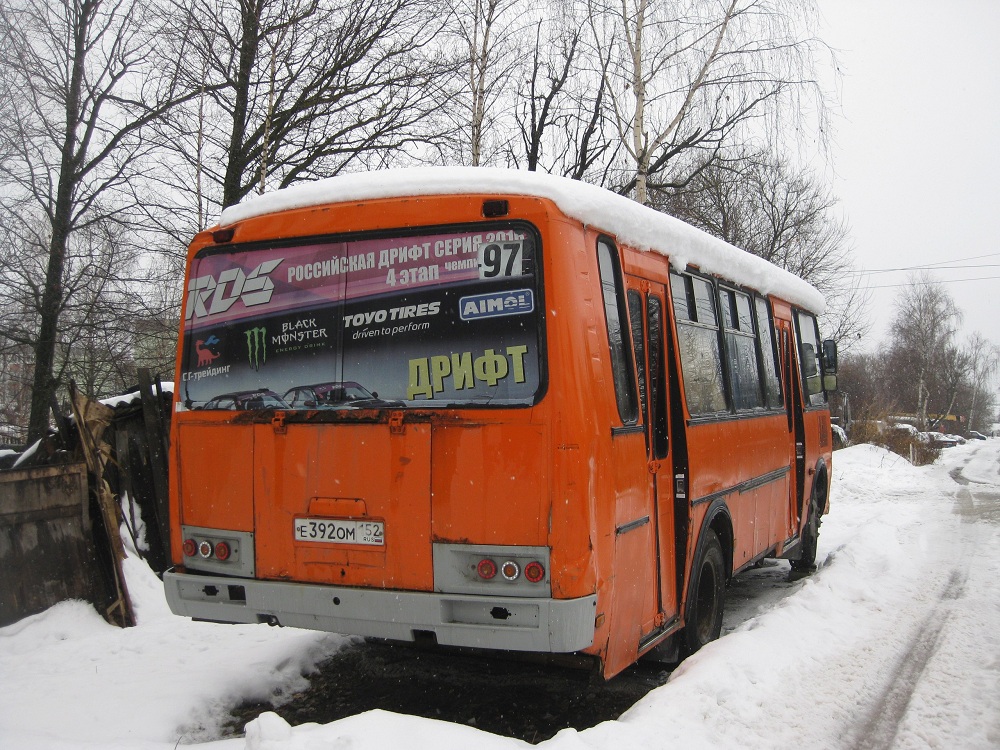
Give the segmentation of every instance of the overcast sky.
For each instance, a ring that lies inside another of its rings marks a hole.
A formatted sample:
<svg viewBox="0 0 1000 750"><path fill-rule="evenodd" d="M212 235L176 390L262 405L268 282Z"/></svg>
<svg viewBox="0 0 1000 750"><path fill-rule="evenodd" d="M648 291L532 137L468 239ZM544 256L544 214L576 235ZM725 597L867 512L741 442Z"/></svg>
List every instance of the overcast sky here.
<svg viewBox="0 0 1000 750"><path fill-rule="evenodd" d="M996 238L1000 199L1000 125L997 118L1000 102L1000 0L819 0L824 14L823 40L839 51L842 114L836 118L833 166L836 171L835 188L852 229L858 267L869 271L936 264L935 277L942 281L957 280L944 285L964 313L963 334L978 331L1000 346L1000 241ZM865 278L872 288L871 314L876 324L864 343L869 351L885 338L896 288L876 288L906 283L907 272L869 274Z"/></svg>

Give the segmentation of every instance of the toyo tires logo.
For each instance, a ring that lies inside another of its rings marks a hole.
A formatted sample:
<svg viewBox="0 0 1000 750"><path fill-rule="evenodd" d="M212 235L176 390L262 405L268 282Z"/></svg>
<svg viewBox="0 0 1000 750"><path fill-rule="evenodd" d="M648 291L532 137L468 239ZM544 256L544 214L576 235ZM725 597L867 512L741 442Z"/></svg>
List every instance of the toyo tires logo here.
<svg viewBox="0 0 1000 750"><path fill-rule="evenodd" d="M237 300L242 300L244 306L248 308L269 303L275 286L269 276L284 259L264 261L254 268L249 274L245 274L242 268L230 268L219 274L218 279L211 275L201 276L190 280L187 289L187 300L185 319L200 318L227 312Z"/></svg>

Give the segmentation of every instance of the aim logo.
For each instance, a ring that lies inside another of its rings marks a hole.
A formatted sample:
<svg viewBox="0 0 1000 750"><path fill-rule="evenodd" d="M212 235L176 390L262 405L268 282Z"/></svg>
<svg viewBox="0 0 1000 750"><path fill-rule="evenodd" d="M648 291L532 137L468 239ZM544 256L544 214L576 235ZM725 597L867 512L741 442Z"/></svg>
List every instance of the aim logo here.
<svg viewBox="0 0 1000 750"><path fill-rule="evenodd" d="M460 318L465 321L494 317L515 315L529 313L534 310L532 289L521 289L509 291L489 293L462 297L459 302Z"/></svg>

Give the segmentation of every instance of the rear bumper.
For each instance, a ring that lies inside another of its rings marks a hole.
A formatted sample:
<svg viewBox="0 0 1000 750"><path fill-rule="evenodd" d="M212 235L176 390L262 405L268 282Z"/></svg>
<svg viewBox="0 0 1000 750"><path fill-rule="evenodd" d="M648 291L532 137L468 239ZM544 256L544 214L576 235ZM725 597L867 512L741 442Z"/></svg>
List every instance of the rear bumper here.
<svg viewBox="0 0 1000 750"><path fill-rule="evenodd" d="M416 633L434 632L438 644L465 647L551 653L571 653L591 646L594 638L596 595L568 600L545 598L502 597L354 588L190 574L167 571L163 577L167 601L173 613L198 619L231 623L276 623L284 626L405 641L415 641Z"/></svg>

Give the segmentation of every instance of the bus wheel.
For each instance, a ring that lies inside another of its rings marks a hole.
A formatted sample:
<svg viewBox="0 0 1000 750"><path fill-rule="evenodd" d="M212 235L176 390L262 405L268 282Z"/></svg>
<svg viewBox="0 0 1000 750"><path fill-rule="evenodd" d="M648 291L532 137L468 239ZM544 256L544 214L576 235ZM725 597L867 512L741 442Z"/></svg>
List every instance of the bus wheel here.
<svg viewBox="0 0 1000 750"><path fill-rule="evenodd" d="M808 572L814 570L817 552L819 529L821 523L820 506L815 489L809 505L809 517L802 534L801 549L801 557L790 561L792 571L798 573Z"/></svg>
<svg viewBox="0 0 1000 750"><path fill-rule="evenodd" d="M693 573L685 616L686 623L683 636L686 654L692 654L711 641L720 637L724 605L725 571L725 563L721 545L715 531L706 529L700 555L692 569Z"/></svg>

